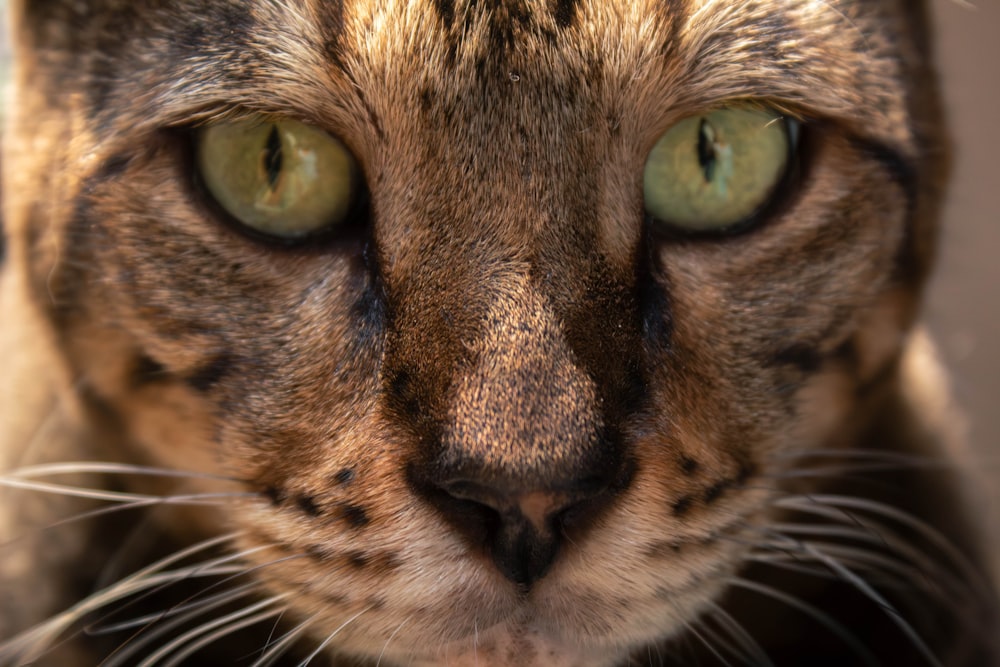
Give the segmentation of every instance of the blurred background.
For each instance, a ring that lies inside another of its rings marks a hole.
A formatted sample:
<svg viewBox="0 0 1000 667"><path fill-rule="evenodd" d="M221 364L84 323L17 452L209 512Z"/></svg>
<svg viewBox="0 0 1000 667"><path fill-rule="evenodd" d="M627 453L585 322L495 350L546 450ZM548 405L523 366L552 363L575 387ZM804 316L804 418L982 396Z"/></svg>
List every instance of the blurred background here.
<svg viewBox="0 0 1000 667"><path fill-rule="evenodd" d="M945 363L951 371L954 394L967 415L967 434L973 450L973 458L984 485L979 492L983 519L992 527L997 551L997 572L1000 572L1000 381L1000 187L1000 1L979 0L974 4L957 0L931 0L938 40L937 54L956 153L947 206L938 270L927 301L927 317Z"/></svg>
<svg viewBox="0 0 1000 667"><path fill-rule="evenodd" d="M926 314L945 362L952 372L953 390L967 417L967 433L976 470L984 482L978 493L983 519L994 529L1000 573L1000 402L1000 286L1000 156L1000 0L930 0L938 37L937 54L956 152L938 271L928 297ZM0 29L0 69L7 61L6 33ZM6 16L6 0L0 0L0 8Z"/></svg>

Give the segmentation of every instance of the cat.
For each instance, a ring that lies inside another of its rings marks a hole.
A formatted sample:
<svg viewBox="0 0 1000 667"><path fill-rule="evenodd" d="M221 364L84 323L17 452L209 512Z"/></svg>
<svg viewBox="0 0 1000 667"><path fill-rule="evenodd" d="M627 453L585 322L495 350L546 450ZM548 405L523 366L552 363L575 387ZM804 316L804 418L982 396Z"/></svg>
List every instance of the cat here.
<svg viewBox="0 0 1000 667"><path fill-rule="evenodd" d="M931 263L948 160L924 6L908 0L20 0L11 8L15 78L3 136L2 393L0 397L0 664L61 666L295 664L556 666L683 665L996 665L997 597L957 468L946 386L917 317Z"/></svg>

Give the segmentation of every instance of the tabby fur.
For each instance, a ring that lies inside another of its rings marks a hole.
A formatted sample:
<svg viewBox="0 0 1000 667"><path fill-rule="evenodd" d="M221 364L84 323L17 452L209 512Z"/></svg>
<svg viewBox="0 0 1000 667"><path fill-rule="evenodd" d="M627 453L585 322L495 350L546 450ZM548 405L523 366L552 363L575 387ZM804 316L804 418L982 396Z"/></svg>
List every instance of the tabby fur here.
<svg viewBox="0 0 1000 667"><path fill-rule="evenodd" d="M0 509L0 664L139 664L162 649L163 664L299 664L561 666L764 664L989 665L995 661L996 601L955 470L947 402L928 341L914 324L932 259L947 159L924 8L910 0L23 0L14 3L15 79L2 143L5 249L2 279L0 462L7 471ZM191 128L248 111L300 120L339 136L360 163L369 192L363 212L335 237L295 246L264 242L218 219L192 178ZM641 170L654 141L680 118L746 100L778 107L804 124L796 178L754 227L709 239L659 233L643 212ZM130 574L191 544L200 547L137 578L188 568L187 573L98 604L95 591L124 592ZM490 507L448 495L448 482L483 479L507 492ZM129 494L111 502L67 495L70 486ZM30 466L85 460L110 465L39 469Z"/></svg>

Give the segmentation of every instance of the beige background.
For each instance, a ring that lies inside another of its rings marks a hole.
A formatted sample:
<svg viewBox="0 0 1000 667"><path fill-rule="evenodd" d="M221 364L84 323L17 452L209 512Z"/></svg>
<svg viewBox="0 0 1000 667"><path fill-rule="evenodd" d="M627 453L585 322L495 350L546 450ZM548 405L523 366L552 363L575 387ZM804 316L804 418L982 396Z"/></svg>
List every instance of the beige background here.
<svg viewBox="0 0 1000 667"><path fill-rule="evenodd" d="M927 303L927 315L945 361L952 370L953 390L968 416L968 434L974 450L976 464L986 483L982 491L983 519L991 525L1000 548L1000 403L1000 293L1000 106L1000 1L978 0L975 5L955 0L932 0L939 37L938 57L956 152L939 266Z"/></svg>

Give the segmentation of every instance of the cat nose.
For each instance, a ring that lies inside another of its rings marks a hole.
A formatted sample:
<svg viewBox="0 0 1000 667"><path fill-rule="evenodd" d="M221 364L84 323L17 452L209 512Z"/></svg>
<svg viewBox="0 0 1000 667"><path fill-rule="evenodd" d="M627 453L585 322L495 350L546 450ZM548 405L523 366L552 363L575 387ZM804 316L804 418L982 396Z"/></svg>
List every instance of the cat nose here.
<svg viewBox="0 0 1000 667"><path fill-rule="evenodd" d="M564 540L567 529L581 529L596 513L619 483L609 472L542 486L526 486L512 479L506 479L485 468L475 471L466 466L461 471L421 480L416 486L423 488L425 496L470 543L481 545L490 556L498 570L509 580L527 589L548 572Z"/></svg>
<svg viewBox="0 0 1000 667"><path fill-rule="evenodd" d="M409 478L414 490L431 504L473 551L486 552L503 575L522 587L529 587L549 572L568 534L576 544L587 526L627 483L626 452L618 418L610 418L608 395L618 393L618 388L600 380L605 376L586 363L569 342L562 319L526 277L513 276L503 290L495 286L487 312L464 344L467 354L449 368L448 382L441 385L438 410L414 408L405 414L418 438ZM408 388L416 395L435 384L427 380L410 382ZM431 378L416 363L411 377Z"/></svg>

